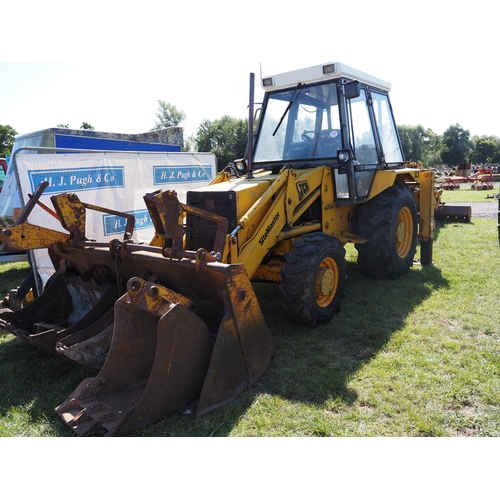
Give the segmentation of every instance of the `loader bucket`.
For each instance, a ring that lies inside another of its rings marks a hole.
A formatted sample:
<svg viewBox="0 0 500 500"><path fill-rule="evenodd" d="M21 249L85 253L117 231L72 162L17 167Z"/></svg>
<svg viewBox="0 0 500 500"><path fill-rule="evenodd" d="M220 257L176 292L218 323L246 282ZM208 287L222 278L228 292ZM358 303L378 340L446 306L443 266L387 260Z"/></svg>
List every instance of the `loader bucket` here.
<svg viewBox="0 0 500 500"><path fill-rule="evenodd" d="M174 268L171 277L184 276L178 283L190 283L189 287L200 291L191 295L193 301L161 285L133 277L127 282L127 293L115 303L113 336L108 356L97 377L85 379L56 411L67 425L79 435L84 436L95 434L109 436L123 435L150 424L187 405L191 407L193 416L203 415L234 399L259 379L268 368L274 355L274 345L244 267L239 265L206 264L205 271L189 260L173 261L162 259L164 266ZM213 332L209 312L220 312L218 329ZM209 289L199 285L211 279L213 284ZM177 265L184 271L180 274L174 270ZM211 293L211 300L206 300Z"/></svg>
<svg viewBox="0 0 500 500"><path fill-rule="evenodd" d="M441 203L438 207L436 213L436 219L444 221L460 221L471 222L471 205L452 205Z"/></svg>
<svg viewBox="0 0 500 500"><path fill-rule="evenodd" d="M50 283L39 297L25 307L14 312L9 309L0 310L0 327L16 335L26 341L48 352L63 354L77 362L97 370L101 368L107 354L111 336L97 347L98 337L94 338L97 333L105 332L112 325L113 317L109 315L117 298L117 287L109 284L99 284L95 280L100 271L98 270L89 275L76 276L70 273L56 273ZM91 353L86 355L90 348L85 344L90 338L93 342ZM66 345L70 344L71 348L66 347L67 353L63 352Z"/></svg>

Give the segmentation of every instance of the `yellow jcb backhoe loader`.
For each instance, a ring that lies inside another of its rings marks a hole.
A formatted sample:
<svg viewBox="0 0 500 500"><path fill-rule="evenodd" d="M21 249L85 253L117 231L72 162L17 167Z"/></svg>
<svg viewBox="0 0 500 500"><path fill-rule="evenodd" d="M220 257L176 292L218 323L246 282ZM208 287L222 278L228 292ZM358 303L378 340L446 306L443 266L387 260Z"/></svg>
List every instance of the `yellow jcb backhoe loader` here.
<svg viewBox="0 0 500 500"><path fill-rule="evenodd" d="M273 342L250 281L277 283L284 308L293 322L313 326L332 320L344 295L347 270L344 245L353 242L358 252L358 265L371 277L395 279L407 272L413 263L419 239L422 265L431 264L435 215L446 210L440 202L432 170L405 162L389 98L390 84L337 62L262 78L265 94L258 124L254 127L253 74L250 81L249 141L245 158L223 169L209 186L188 192L186 203L180 203L174 191L161 191L145 194L144 200L157 234L149 245L135 243L131 218L124 238L107 243L90 241L85 234L85 211L106 209L83 204L72 192L51 197L64 233L23 223L1 230L0 243L5 250L48 248L56 272L39 298L19 311L0 311L0 326L39 347L100 371L95 377L85 379L56 411L78 435L121 435L151 423L178 409L189 407L193 415L200 416L228 402L257 381L269 367L274 356Z"/></svg>

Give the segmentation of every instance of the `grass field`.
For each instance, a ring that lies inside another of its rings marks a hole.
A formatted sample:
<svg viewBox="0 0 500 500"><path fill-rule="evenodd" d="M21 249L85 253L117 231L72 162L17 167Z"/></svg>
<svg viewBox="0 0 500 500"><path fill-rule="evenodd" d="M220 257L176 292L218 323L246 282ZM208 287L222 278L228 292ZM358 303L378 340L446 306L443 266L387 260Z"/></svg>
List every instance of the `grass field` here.
<svg viewBox="0 0 500 500"><path fill-rule="evenodd" d="M314 329L291 324L281 309L275 287L270 285L256 285L256 292L277 348L277 357L264 377L232 403L196 420L174 414L132 435L140 436L500 436L500 300L497 271L500 254L496 220L473 218L471 223L441 223L437 226L433 266L421 267L417 261L408 274L397 281L373 280L364 276L356 263L356 251L348 245L348 282L341 310L331 322ZM0 436L72 436L71 432L53 411L66 398L89 372L31 346L14 336L0 330ZM27 269L26 263L0 264L0 293L4 294L21 280ZM445 201L458 201L457 192L445 192ZM478 200L483 201L484 193L474 193Z"/></svg>
<svg viewBox="0 0 500 500"><path fill-rule="evenodd" d="M450 190L443 190L442 199L445 202L458 202L462 203L485 202L498 203L498 199L494 199L494 195L499 195L500 183L496 182L493 185L493 189L485 190L479 190L471 189L470 184L466 183L460 184L460 189Z"/></svg>

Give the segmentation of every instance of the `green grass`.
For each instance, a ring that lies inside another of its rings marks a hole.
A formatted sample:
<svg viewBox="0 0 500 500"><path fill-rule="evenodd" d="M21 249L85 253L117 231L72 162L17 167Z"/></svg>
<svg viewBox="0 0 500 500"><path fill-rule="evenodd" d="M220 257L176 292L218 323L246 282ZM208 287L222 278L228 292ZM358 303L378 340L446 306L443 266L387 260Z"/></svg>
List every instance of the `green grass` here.
<svg viewBox="0 0 500 500"><path fill-rule="evenodd" d="M277 348L277 356L267 374L235 401L199 419L174 414L132 435L139 436L500 436L500 300L497 270L500 252L496 220L473 219L471 223L450 223L438 226L433 266L421 267L417 262L406 276L396 281L374 280L364 276L356 263L356 251L348 245L348 282L341 310L331 322L314 329L291 324L280 307L276 287L269 285L256 285L256 292ZM71 432L53 411L88 374L85 370L41 351L10 334L0 333L0 436L72 436ZM23 278L27 264L2 264L0 268L2 294Z"/></svg>
<svg viewBox="0 0 500 500"><path fill-rule="evenodd" d="M481 190L471 189L471 184L465 183L460 184L461 188L453 190L443 190L442 201L447 202L462 202L466 203L477 202L489 202L498 203L498 200L493 198L494 195L499 193L500 189L500 183L496 182L493 185L493 189L489 190Z"/></svg>

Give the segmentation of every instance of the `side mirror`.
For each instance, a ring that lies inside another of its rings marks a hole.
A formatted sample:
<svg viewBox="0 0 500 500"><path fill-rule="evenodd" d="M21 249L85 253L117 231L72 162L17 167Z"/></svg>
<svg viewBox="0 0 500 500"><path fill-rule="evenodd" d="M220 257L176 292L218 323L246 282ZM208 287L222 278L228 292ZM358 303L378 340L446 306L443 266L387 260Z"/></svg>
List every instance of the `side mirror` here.
<svg viewBox="0 0 500 500"><path fill-rule="evenodd" d="M361 92L360 91L360 85L359 81L353 81L344 85L344 94L347 99L351 99L359 97Z"/></svg>

